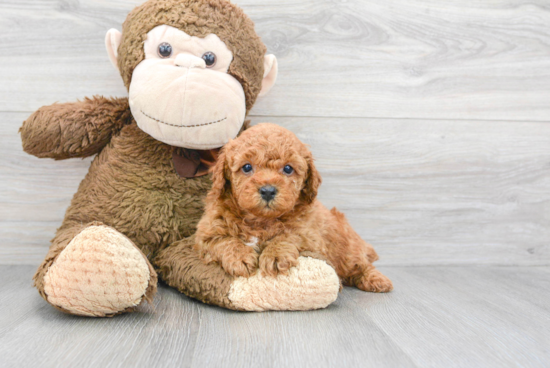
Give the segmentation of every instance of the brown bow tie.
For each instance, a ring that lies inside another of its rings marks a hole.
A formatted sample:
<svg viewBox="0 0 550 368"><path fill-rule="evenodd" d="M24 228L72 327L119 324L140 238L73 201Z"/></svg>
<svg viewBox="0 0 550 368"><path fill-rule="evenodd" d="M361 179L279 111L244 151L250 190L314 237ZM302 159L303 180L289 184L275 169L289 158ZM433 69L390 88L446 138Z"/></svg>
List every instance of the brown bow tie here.
<svg viewBox="0 0 550 368"><path fill-rule="evenodd" d="M209 150L196 150L181 148L175 148L172 155L174 166L177 173L180 177L187 178L199 177L208 174L209 169L216 163L220 148Z"/></svg>

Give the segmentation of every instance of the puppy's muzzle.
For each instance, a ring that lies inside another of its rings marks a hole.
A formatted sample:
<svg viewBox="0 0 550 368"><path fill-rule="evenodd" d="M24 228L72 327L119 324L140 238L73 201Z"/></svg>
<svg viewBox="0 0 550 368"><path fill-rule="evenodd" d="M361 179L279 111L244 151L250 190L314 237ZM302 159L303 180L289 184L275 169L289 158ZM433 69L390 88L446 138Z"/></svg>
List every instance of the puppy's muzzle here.
<svg viewBox="0 0 550 368"><path fill-rule="evenodd" d="M264 186L259 189L259 191L261 196L264 201L269 202L274 199L277 193L277 189L275 187L271 186Z"/></svg>

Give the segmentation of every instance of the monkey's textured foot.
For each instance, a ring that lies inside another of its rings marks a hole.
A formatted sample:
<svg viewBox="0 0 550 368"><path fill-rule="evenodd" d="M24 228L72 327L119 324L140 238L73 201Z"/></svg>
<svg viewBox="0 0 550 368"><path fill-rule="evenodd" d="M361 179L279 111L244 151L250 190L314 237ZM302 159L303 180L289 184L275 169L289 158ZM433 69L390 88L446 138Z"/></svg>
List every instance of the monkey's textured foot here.
<svg viewBox="0 0 550 368"><path fill-rule="evenodd" d="M235 309L251 311L282 310L308 310L324 308L336 300L340 287L340 281L334 269L323 260L308 257L300 256L296 267L291 268L287 275L280 274L275 277L263 276L260 272L249 278L240 277L235 279L231 285L228 297Z"/></svg>
<svg viewBox="0 0 550 368"><path fill-rule="evenodd" d="M108 226L101 225L87 227L75 237L59 255L47 272L44 278L44 291L47 297L47 301L60 310L76 315L101 317L114 315L131 310L145 299L150 301L156 291L157 275L142 252L125 236Z"/></svg>

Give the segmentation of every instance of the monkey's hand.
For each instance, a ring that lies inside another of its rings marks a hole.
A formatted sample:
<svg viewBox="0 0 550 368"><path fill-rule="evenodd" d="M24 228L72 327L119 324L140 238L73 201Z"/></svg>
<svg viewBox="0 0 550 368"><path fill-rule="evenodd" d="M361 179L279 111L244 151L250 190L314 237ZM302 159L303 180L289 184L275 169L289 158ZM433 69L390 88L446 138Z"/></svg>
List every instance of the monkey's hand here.
<svg viewBox="0 0 550 368"><path fill-rule="evenodd" d="M53 158L58 160L76 157L86 157L98 153L108 144L112 135L117 133L125 125L131 123L131 114L127 98L106 98L98 96L91 98L86 98L82 101L70 103L56 104L42 107L32 114L23 124L20 130L24 151L40 158Z"/></svg>

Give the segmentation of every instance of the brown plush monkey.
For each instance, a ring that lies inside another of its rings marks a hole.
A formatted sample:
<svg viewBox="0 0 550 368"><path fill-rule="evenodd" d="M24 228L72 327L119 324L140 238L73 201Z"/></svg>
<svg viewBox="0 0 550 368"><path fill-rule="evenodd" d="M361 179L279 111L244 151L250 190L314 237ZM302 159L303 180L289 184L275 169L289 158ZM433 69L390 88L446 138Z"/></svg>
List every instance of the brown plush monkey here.
<svg viewBox="0 0 550 368"><path fill-rule="evenodd" d="M259 95L267 93L276 80L277 64L274 56L265 54L266 49L255 32L253 23L238 7L225 0L149 0L131 12L124 23L122 33L112 30L107 33L106 44L110 59L118 69L129 92L129 98L87 98L83 101L42 107L27 119L20 130L25 151L38 157L61 159L97 155L74 197L47 255L34 277L35 285L44 299L63 312L89 316L110 316L129 311L145 300L151 300L156 290L157 274L168 284L201 301L237 310L302 309L322 308L335 301L340 285L334 269L316 255L304 254L296 268L288 276L237 278L227 275L217 264L203 265L193 249L195 228L203 212L203 200L211 185L208 169L215 162L217 150L242 130L245 117Z"/></svg>

